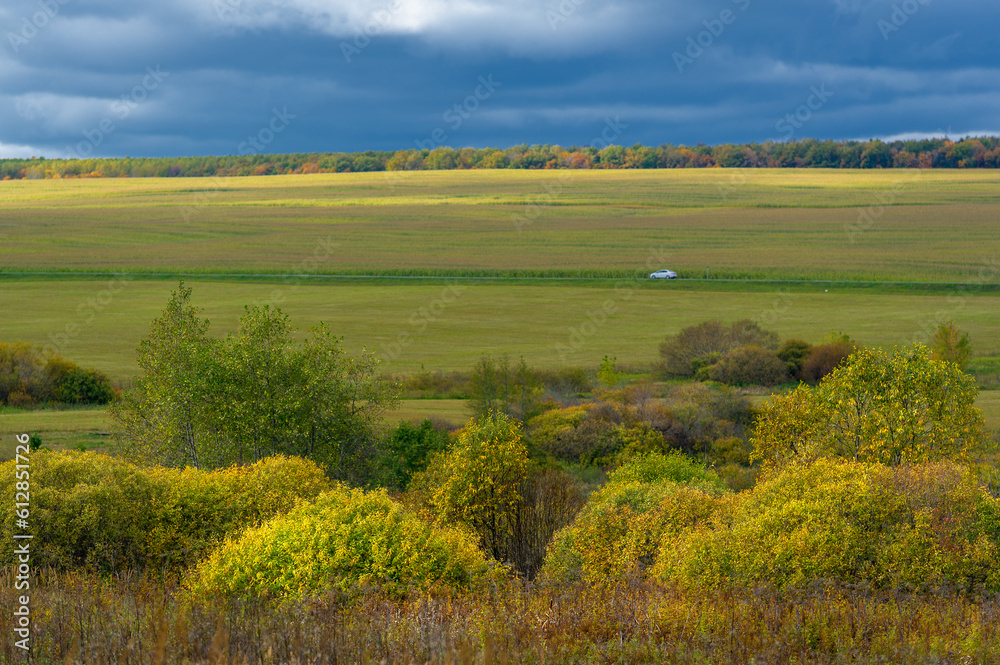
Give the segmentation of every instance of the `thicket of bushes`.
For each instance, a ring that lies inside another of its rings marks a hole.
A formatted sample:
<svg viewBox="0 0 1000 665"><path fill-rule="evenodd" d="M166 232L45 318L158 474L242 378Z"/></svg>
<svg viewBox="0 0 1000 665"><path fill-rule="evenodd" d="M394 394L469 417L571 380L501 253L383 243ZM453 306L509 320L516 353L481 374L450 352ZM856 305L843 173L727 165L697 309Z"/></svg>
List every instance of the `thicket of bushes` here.
<svg viewBox="0 0 1000 665"><path fill-rule="evenodd" d="M226 536L263 519L288 511L299 501L313 498L330 486L322 470L312 462L298 458L273 457L248 466L208 472L187 468L138 467L116 458L95 453L35 451L31 456L30 475L32 566L65 568L86 567L108 572L132 569L179 569L194 562ZM15 459L0 465L0 496L6 506L14 506L16 490ZM14 520L4 520L1 528L0 557L5 561L12 561Z"/></svg>
<svg viewBox="0 0 1000 665"><path fill-rule="evenodd" d="M1000 592L1000 501L989 494L969 469L948 460L903 468L828 459L811 464L794 464L772 474L751 490L737 494L726 492L715 475L695 467L683 457L650 456L623 466L588 502L572 524L555 534L541 574L546 581L566 583L581 580L593 584L615 584L641 577L693 587L801 587L823 581L922 592L950 588L965 593Z"/></svg>
<svg viewBox="0 0 1000 665"><path fill-rule="evenodd" d="M384 490L370 492L338 486L312 501L224 543L196 568L186 584L197 597L217 595L258 598L280 601L308 597L333 590L352 591L365 584L394 594L441 585L463 590L489 578L492 568L470 534L454 528L432 525L388 497Z"/></svg>
<svg viewBox="0 0 1000 665"><path fill-rule="evenodd" d="M501 413L494 412L480 418L474 419L453 438L447 449L433 457L426 469L415 475L407 501L436 523L458 525L474 533L484 551L498 561L509 564L521 575L532 579L542 565L545 550L554 532L572 520L585 501L579 484L561 470L540 465L531 461L518 422Z"/></svg>
<svg viewBox="0 0 1000 665"><path fill-rule="evenodd" d="M639 385L602 393L600 401L546 411L528 421L525 431L527 440L532 448L563 463L590 465L617 464L634 456L654 452L682 451L714 466L734 488L741 489L752 485L753 471L750 467L749 433L756 411L746 396L724 386L711 386L701 383L686 383L671 387L663 399L654 401L648 386Z"/></svg>
<svg viewBox="0 0 1000 665"><path fill-rule="evenodd" d="M1000 592L1000 501L988 494L969 470L952 462L939 462L909 467L895 467L823 459L810 465L794 464L765 479L752 490L732 497L720 510L683 533L666 533L659 546L651 573L654 578L698 586L802 586L822 579L842 584L867 584L884 588L923 591L951 588L966 592Z"/></svg>
<svg viewBox="0 0 1000 665"><path fill-rule="evenodd" d="M745 319L727 325L715 319L683 328L678 333L667 338L660 346L660 370L666 377L687 377L702 380L711 380L735 386L772 386L777 384L801 381L816 383L832 371L856 350L856 346L846 335L833 333L828 340L815 346L800 339L789 339L779 344L779 335L775 332L761 328L755 321Z"/></svg>
<svg viewBox="0 0 1000 665"><path fill-rule="evenodd" d="M718 476L679 452L666 455L653 453L634 459L611 473L606 484L591 496L572 524L556 533L548 550L542 574L546 581L563 583L581 580L594 584L614 584L633 577L641 577L653 562L661 539L693 526L712 516L724 491L724 485Z"/></svg>
<svg viewBox="0 0 1000 665"><path fill-rule="evenodd" d="M107 404L114 398L115 392L107 376L95 369L83 368L57 354L47 352L41 347L21 342L5 343L0 341L0 404L24 408L29 408L41 403L56 402L71 404Z"/></svg>

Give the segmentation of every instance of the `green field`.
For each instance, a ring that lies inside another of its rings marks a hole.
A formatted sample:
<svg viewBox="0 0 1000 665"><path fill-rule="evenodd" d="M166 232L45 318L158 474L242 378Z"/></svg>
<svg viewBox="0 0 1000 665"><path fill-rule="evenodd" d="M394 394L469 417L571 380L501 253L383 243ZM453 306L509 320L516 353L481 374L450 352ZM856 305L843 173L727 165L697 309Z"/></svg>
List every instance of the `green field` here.
<svg viewBox="0 0 1000 665"><path fill-rule="evenodd" d="M670 171L497 171L401 172L208 179L203 178L13 181L0 183L0 271L128 271L246 273L499 274L633 276L668 266L686 277L703 277L707 266L712 277L981 283L1000 281L1000 237L995 231L1000 212L1000 174L987 171L671 170Z"/></svg>
<svg viewBox="0 0 1000 665"><path fill-rule="evenodd" d="M191 279L194 303L203 309L217 335L233 330L245 304L276 301L300 330L325 320L354 353L366 347L383 357L383 370L389 373L470 369L483 353L522 356L534 367L597 366L605 354L617 357L619 364L648 366L657 359L659 342L682 327L713 318L729 321L750 317L788 337L799 337L816 344L834 331L843 331L866 345L895 345L925 338L937 320L952 320L970 334L975 350L988 353L1000 348L1000 293L963 294L871 293L859 289L807 287L709 291L678 282L631 281L619 285L558 283L530 284L458 282L453 293L445 282L345 282L306 286ZM0 326L0 339L52 345L69 359L107 371L116 380L136 374L135 349L177 285L171 280L10 279L1 281L0 307L6 314ZM393 348L405 332L405 345Z"/></svg>
<svg viewBox="0 0 1000 665"><path fill-rule="evenodd" d="M381 356L386 374L470 369L482 354L508 353L537 368L596 367L606 354L623 366L647 368L657 359L658 343L685 326L711 319L753 318L782 335L818 343L834 331L844 331L863 344L886 346L927 339L938 323L951 320L970 335L977 356L1000 356L1000 174L988 171L705 170L669 171L468 171L342 174L216 179L146 179L13 181L0 183L0 341L27 341L47 346L81 365L97 367L121 383L136 375L135 349L184 273L216 336L232 331L245 305L272 303L286 311L300 330L325 320L353 353L366 348ZM93 413L70 411L0 415L0 432L36 428L55 445L101 445L104 425ZM447 399L406 403L396 417L436 416L461 422L465 406ZM661 266L677 270L684 279L655 283L642 276ZM980 400L995 428L1000 424L1000 404L993 391Z"/></svg>

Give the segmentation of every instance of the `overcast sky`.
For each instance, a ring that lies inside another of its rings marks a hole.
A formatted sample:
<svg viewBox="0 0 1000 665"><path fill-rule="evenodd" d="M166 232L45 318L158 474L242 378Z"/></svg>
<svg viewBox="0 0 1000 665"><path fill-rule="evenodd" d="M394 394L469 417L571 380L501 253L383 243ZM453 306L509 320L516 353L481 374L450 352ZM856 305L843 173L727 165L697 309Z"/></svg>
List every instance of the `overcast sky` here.
<svg viewBox="0 0 1000 665"><path fill-rule="evenodd" d="M436 146L508 146L520 143L597 144L610 137L618 145L743 142L810 137L831 139L1000 133L1000 39L1000 3L992 0L239 0L2 0L0 14L0 156L140 156L380 150Z"/></svg>

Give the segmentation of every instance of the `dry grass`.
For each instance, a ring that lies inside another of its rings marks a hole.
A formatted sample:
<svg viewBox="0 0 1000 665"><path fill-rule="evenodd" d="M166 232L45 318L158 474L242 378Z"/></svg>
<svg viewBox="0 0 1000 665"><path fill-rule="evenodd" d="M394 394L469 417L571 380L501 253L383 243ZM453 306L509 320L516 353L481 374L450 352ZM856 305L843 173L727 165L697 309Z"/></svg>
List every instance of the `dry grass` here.
<svg viewBox="0 0 1000 665"><path fill-rule="evenodd" d="M774 664L906 663L910 665L995 663L1000 657L1000 605L996 599L970 599L955 595L917 596L824 586L783 593L763 589L700 593L634 583L608 588L535 588L515 583L481 595L429 594L398 602L370 590L352 596L331 595L277 609L257 604L223 601L189 606L178 600L176 584L126 575L103 579L76 573L42 573L32 589L33 662L102 665L181 663L311 664L342 663L581 663ZM0 587L0 603L7 608L15 606L9 571ZM23 662L5 637L4 663ZM2 632L10 636L10 612L0 618Z"/></svg>

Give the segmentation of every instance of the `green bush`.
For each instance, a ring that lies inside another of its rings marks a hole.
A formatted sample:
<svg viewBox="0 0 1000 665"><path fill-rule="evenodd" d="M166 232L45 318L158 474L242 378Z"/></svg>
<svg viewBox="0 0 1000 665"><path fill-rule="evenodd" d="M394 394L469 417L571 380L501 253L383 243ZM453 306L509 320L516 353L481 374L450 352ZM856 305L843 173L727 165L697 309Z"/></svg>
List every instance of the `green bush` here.
<svg viewBox="0 0 1000 665"><path fill-rule="evenodd" d="M486 416L473 419L455 437L448 449L434 456L424 471L414 475L412 484L415 494L421 497L429 514L440 523L460 526L476 534L484 550L501 561L505 558L513 531L513 524L523 498L519 490L528 475L529 461L519 422L501 413L493 412Z"/></svg>
<svg viewBox="0 0 1000 665"><path fill-rule="evenodd" d="M697 586L761 585L800 586L819 580L921 591L953 586L968 591L1000 591L1000 502L988 494L967 469L949 461L895 468L874 464L822 460L810 465L792 465L765 480L752 490L735 496L711 518L684 532L667 532L660 544L652 574L662 580Z"/></svg>
<svg viewBox="0 0 1000 665"><path fill-rule="evenodd" d="M731 385L743 386L752 385L770 386L787 381L789 377L784 362L772 351L756 345L745 345L728 352L716 363L709 368L708 375L712 380Z"/></svg>
<svg viewBox="0 0 1000 665"><path fill-rule="evenodd" d="M426 467L432 455L445 449L450 441L450 437L447 431L436 429L431 420L426 419L418 426L402 421L389 437L384 453L383 469L385 473L387 485L405 490L409 484L413 474L422 470Z"/></svg>
<svg viewBox="0 0 1000 665"><path fill-rule="evenodd" d="M609 474L608 484L623 484L632 483L655 484L664 482L683 483L713 491L725 488L715 473L684 454L674 452L666 454L649 454L629 461Z"/></svg>
<svg viewBox="0 0 1000 665"><path fill-rule="evenodd" d="M56 401L74 404L107 404L115 395L108 378L96 369L84 369L58 355L50 353L41 347L21 342L6 343L0 342L0 403L23 408L29 408L43 402Z"/></svg>
<svg viewBox="0 0 1000 665"><path fill-rule="evenodd" d="M659 544L664 535L680 532L710 517L724 496L723 484L717 476L683 455L675 453L668 455L653 454L630 461L611 474L606 485L592 495L573 523L557 532L548 550L542 572L543 579L552 582L569 582L579 579L598 584L606 584L642 574L653 562Z"/></svg>
<svg viewBox="0 0 1000 665"><path fill-rule="evenodd" d="M588 451L589 446L584 445L582 434L578 429L583 422L587 420L589 407L584 405L546 411L529 420L526 429L526 438L538 449L558 459L569 461L579 461Z"/></svg>
<svg viewBox="0 0 1000 665"><path fill-rule="evenodd" d="M389 498L384 490L370 492L338 486L315 500L227 541L196 568L187 581L188 588L196 595L230 595L278 600L297 599L335 589L349 591L361 585L376 585L389 592L401 594L411 589L424 589L437 584L462 589L488 579L492 569L470 534L450 528L434 527Z"/></svg>
<svg viewBox="0 0 1000 665"><path fill-rule="evenodd" d="M54 393L55 400L70 404L108 404L116 396L107 376L98 370L92 369L73 368L61 376Z"/></svg>
<svg viewBox="0 0 1000 665"><path fill-rule="evenodd" d="M775 354L784 362L787 371L790 376L797 379L800 378L800 374L803 363L812 351L813 346L807 342L799 339L789 339L784 341Z"/></svg>
<svg viewBox="0 0 1000 665"><path fill-rule="evenodd" d="M231 533L291 508L300 500L314 497L329 486L319 466L297 458L268 458L250 466L207 472L191 469L141 468L115 458L94 453L36 451L31 457L31 526L33 538L33 565L63 568L89 567L106 572L137 568L171 569L188 565ZM14 460L0 465L0 495L7 505L13 505L16 488ZM13 551L12 520L4 520L0 548L3 561L11 561Z"/></svg>

